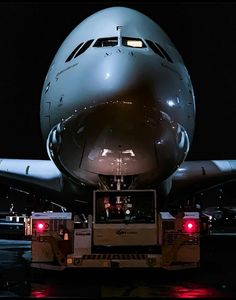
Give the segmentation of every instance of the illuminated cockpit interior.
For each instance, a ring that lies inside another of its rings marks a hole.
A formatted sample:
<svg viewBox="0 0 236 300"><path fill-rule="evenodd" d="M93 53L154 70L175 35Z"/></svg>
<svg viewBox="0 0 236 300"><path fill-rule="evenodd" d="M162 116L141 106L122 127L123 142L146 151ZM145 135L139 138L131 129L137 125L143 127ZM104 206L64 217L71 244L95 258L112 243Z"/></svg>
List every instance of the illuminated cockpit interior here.
<svg viewBox="0 0 236 300"><path fill-rule="evenodd" d="M127 47L140 48L146 48L146 45L145 44L141 39L137 38L126 37L122 37L122 45Z"/></svg>
<svg viewBox="0 0 236 300"><path fill-rule="evenodd" d="M122 37L122 45L127 47L140 48L145 48L146 46L144 42L140 38L126 37ZM110 37L108 38L99 38L95 43L93 46L94 47L110 47L117 46L118 44L118 37Z"/></svg>

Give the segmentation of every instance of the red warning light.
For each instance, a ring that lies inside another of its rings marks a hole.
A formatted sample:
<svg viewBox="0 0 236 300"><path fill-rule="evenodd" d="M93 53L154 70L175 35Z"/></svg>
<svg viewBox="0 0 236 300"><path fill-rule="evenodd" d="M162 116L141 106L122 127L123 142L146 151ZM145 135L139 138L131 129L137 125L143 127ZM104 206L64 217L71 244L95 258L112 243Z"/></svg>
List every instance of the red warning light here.
<svg viewBox="0 0 236 300"><path fill-rule="evenodd" d="M36 230L37 232L41 232L45 230L46 229L46 225L45 222L39 221L41 222L37 222L36 225Z"/></svg>
<svg viewBox="0 0 236 300"><path fill-rule="evenodd" d="M38 229L42 230L44 228L44 224L43 223L39 223L37 226Z"/></svg>
<svg viewBox="0 0 236 300"><path fill-rule="evenodd" d="M188 223L187 226L190 231L193 227L193 224L192 223Z"/></svg>
<svg viewBox="0 0 236 300"><path fill-rule="evenodd" d="M192 234L197 232L198 230L198 225L197 220L193 219L183 219L183 231L189 234Z"/></svg>

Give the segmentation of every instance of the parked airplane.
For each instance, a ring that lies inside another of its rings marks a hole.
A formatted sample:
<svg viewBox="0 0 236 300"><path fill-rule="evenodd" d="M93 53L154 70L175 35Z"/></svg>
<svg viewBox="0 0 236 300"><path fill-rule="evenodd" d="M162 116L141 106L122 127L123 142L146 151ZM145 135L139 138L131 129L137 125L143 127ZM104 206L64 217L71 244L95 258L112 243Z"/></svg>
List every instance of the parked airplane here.
<svg viewBox="0 0 236 300"><path fill-rule="evenodd" d="M195 193L224 182L236 179L236 160L192 161L185 161L193 138L195 122L195 99L191 80L182 58L172 42L162 29L148 17L138 11L124 7L111 7L100 11L87 18L72 31L60 47L51 64L42 90L40 116L42 132L49 156L49 160L36 160L0 159L0 181L11 186L43 195L47 198L80 203L88 200L88 192L97 189L156 189L159 199L165 199L168 195L180 192L178 191Z"/></svg>

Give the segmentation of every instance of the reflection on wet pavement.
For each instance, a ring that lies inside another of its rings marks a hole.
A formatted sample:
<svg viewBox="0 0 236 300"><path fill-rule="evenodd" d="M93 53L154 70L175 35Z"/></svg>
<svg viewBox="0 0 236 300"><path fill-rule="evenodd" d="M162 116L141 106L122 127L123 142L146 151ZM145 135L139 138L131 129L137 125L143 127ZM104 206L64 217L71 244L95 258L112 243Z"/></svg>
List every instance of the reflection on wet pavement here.
<svg viewBox="0 0 236 300"><path fill-rule="evenodd" d="M185 287L184 284L183 282L183 284L172 287L170 291L170 296L174 298L204 298L217 297L221 297L226 296L225 294L220 291L213 288L200 287L202 286L198 284L191 284L187 283Z"/></svg>
<svg viewBox="0 0 236 300"><path fill-rule="evenodd" d="M234 239L228 240L224 240L224 247L220 239L210 240L209 245L203 245L203 249L207 254L203 259L203 267L198 269L179 271L169 271L149 269L143 270L122 270L118 269L114 270L73 270L58 272L53 271L31 270L30 265L31 251L29 240L24 243L13 241L0 240L0 297L18 297L41 298L53 297L64 298L76 297L79 298L111 297L172 298L188 298L235 297L236 293L236 273L234 256L235 250L233 246ZM225 249L226 254L221 252Z"/></svg>

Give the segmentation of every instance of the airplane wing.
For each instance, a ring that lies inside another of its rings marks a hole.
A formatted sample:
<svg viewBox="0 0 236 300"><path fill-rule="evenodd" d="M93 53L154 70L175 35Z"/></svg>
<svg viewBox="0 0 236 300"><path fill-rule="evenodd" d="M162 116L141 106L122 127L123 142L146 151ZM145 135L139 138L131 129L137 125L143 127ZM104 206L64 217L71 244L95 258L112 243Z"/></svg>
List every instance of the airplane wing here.
<svg viewBox="0 0 236 300"><path fill-rule="evenodd" d="M53 162L49 160L36 160L14 159L0 159L0 182L12 186L20 188L26 188L26 190L36 189L43 188L47 190L58 192L62 191L62 175Z"/></svg>
<svg viewBox="0 0 236 300"><path fill-rule="evenodd" d="M236 181L236 160L207 160L203 161L187 161L183 162L173 175L172 180L172 192L173 194L181 192L190 193L195 193L207 190L222 184L227 183L231 181Z"/></svg>
<svg viewBox="0 0 236 300"><path fill-rule="evenodd" d="M0 183L6 184L18 188L25 189L26 191L37 190L45 190L50 192L54 192L57 194L63 191L64 187L63 176L52 161L48 160L36 160L14 159L0 159ZM171 194L174 195L191 193L192 194L207 190L231 181L236 181L236 160L211 160L207 161L184 161L172 176L172 183Z"/></svg>

